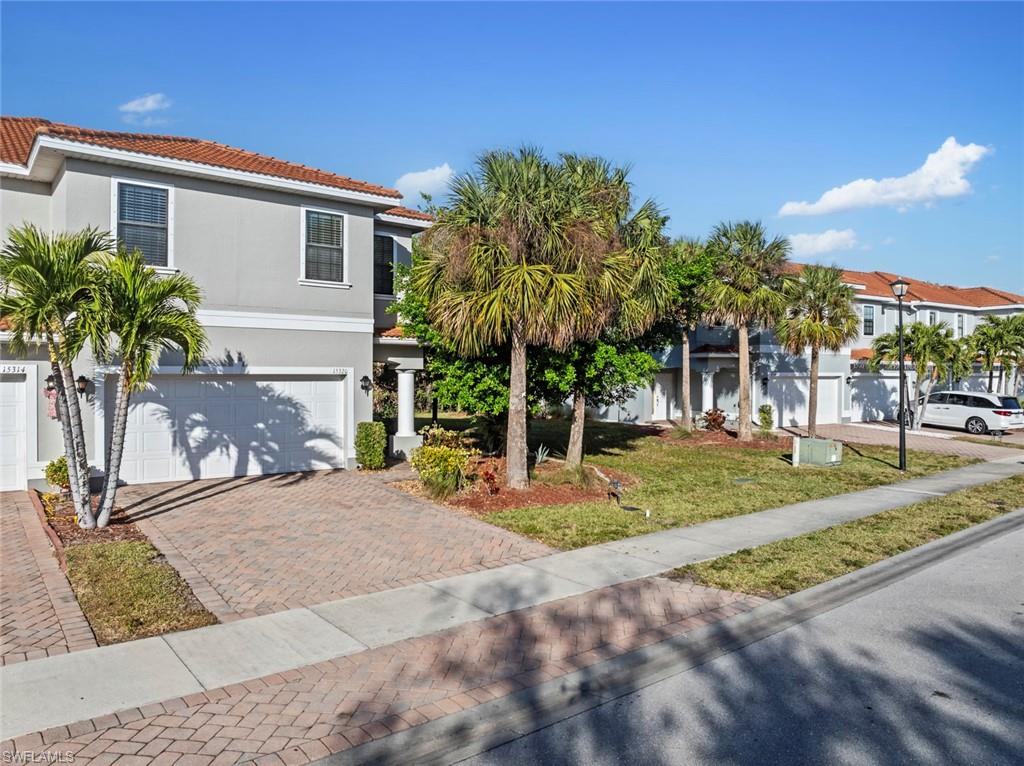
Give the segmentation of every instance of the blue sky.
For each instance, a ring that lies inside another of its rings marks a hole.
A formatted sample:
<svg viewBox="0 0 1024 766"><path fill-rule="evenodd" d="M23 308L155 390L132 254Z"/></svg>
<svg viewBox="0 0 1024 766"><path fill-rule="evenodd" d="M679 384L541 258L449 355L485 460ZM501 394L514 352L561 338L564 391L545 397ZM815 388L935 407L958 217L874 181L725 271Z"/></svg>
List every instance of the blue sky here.
<svg viewBox="0 0 1024 766"><path fill-rule="evenodd" d="M654 4L154 3L72 4L3 2L0 106L5 114L34 115L90 127L172 133L213 139L391 186L411 172L414 185L437 185L446 167L462 173L484 149L529 143L554 151L595 153L631 167L637 195L652 197L670 213L672 234L703 235L720 219L760 218L771 232L794 236L800 260L835 262L854 269L882 269L958 285L988 284L1024 293L1024 4Z"/></svg>

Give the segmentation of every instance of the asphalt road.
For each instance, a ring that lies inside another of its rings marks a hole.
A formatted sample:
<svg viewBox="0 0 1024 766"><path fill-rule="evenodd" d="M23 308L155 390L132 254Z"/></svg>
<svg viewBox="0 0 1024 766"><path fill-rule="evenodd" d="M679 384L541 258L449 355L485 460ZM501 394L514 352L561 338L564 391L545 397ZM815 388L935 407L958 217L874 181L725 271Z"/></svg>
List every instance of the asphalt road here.
<svg viewBox="0 0 1024 766"><path fill-rule="evenodd" d="M462 762L477 765L626 764L665 765L860 764L1024 764L1024 532L1012 532L740 650Z"/></svg>

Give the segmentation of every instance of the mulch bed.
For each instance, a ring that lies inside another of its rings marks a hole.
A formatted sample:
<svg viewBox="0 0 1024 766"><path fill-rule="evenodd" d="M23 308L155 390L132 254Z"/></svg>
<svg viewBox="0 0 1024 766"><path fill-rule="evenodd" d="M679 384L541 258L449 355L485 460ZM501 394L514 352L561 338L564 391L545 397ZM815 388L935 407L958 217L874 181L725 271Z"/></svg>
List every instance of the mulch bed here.
<svg viewBox="0 0 1024 766"><path fill-rule="evenodd" d="M47 508L47 502L42 502L47 522L56 534L64 547L81 544L128 541L149 541L146 536L121 508L115 506L109 525L102 529L83 529L78 526L73 506L69 498L61 498L54 507ZM92 497L94 512L98 509L99 497Z"/></svg>
<svg viewBox="0 0 1024 766"><path fill-rule="evenodd" d="M704 431L695 429L688 437L680 437L677 431L665 430L658 436L671 443L688 446L703 447L728 447L765 450L767 451L792 450L792 436L777 435L773 438L762 438L755 433L753 440L749 442L740 442L735 431Z"/></svg>
<svg viewBox="0 0 1024 766"><path fill-rule="evenodd" d="M479 458L472 470L475 481L456 495L446 501L447 505L481 515L514 508L565 504L608 499L608 485L588 467L584 468L592 475L587 487L557 480L564 470L561 462L549 461L533 468L531 484L526 490L511 489L505 486L506 475L504 458ZM601 472L610 479L617 479L626 487L636 482L632 477L602 468ZM495 475L490 489L481 477L486 470ZM497 492L491 493L496 486Z"/></svg>

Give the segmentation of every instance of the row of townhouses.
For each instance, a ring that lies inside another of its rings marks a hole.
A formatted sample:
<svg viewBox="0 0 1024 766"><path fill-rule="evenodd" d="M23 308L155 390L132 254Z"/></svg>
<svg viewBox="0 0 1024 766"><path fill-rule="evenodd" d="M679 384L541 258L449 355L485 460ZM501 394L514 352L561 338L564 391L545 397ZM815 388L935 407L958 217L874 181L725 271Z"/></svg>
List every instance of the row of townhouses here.
<svg viewBox="0 0 1024 766"><path fill-rule="evenodd" d="M387 307L394 300L393 267L409 261L413 236L430 225L430 216L403 207L395 190L209 141L182 137L91 130L34 118L4 117L0 123L0 229L32 222L46 231L75 231L90 226L113 232L127 246L140 249L156 271L189 273L205 292L200 317L208 332L211 357L196 375L180 376L181 359L165 354L149 389L133 398L121 477L132 484L354 466L354 424L371 419L373 362L385 362L398 371L399 415L393 450L402 454L418 443L413 420L415 377L424 360L415 339L403 337ZM23 360L11 357L0 327L0 491L41 484L44 465L62 452L61 432L52 407L45 347ZM872 336L896 327L888 274L846 272L858 295L863 337L850 348L822 359L819 423L868 420L894 416L895 373L869 374L863 364ZM1024 297L988 288L950 288L913 280L905 321L946 321L960 334L970 333L984 314L1022 311ZM808 360L783 353L769 331L754 335L754 405L773 403L780 425L805 422ZM734 332L709 326L693 333L693 394L695 409L719 408L735 415L738 387ZM94 470L99 471L109 433L114 367L100 364L85 351L76 365ZM669 419L680 414L679 348L666 351L654 385L626 405L595 413L600 418L637 422Z"/></svg>

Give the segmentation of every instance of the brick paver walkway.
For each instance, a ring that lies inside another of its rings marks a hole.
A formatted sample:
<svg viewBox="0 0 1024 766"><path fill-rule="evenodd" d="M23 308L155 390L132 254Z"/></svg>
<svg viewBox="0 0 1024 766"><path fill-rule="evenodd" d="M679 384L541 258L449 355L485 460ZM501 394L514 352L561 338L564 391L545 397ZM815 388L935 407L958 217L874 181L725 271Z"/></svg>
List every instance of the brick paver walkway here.
<svg viewBox="0 0 1024 766"><path fill-rule="evenodd" d="M1024 451L1010 447L1001 447L953 439L933 438L907 431L907 449L957 455L984 460L993 460L1016 456L1024 459ZM845 424L841 425L821 425L816 428L820 437L839 440L843 442L898 447L898 429L894 426L890 431L879 428ZM783 429L788 432L806 436L805 427Z"/></svg>
<svg viewBox="0 0 1024 766"><path fill-rule="evenodd" d="M765 600L657 577L607 588L292 671L28 735L3 744L4 751L73 752L76 766L144 766L223 766L251 760L259 766L296 766L559 677L618 655L751 609Z"/></svg>
<svg viewBox="0 0 1024 766"><path fill-rule="evenodd" d="M27 494L23 492L0 493L0 666L97 646L95 639L80 609L69 584L59 567L51 546Z"/></svg>
<svg viewBox="0 0 1024 766"><path fill-rule="evenodd" d="M141 523L148 536L180 573L207 608L224 621L300 607L517 562L551 553L550 548L493 526L413 498L373 478L350 471L328 472L124 487L117 499Z"/></svg>

